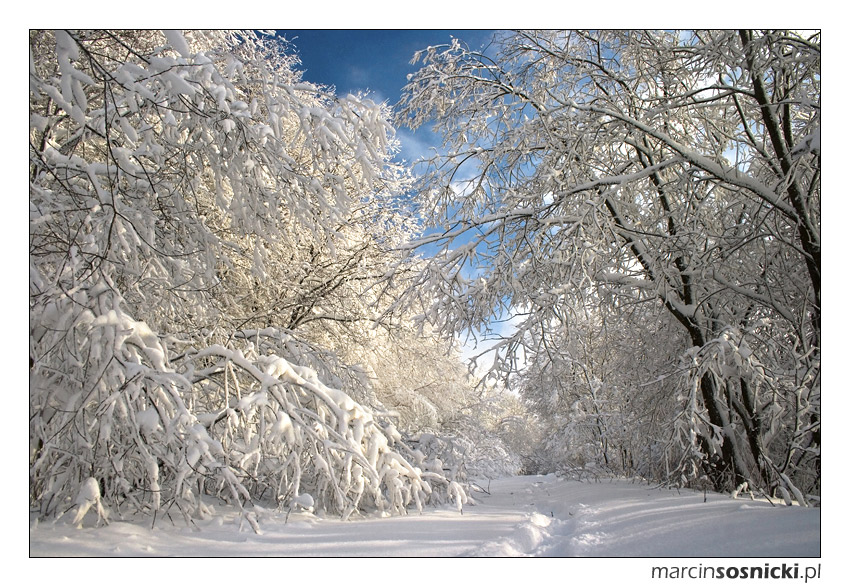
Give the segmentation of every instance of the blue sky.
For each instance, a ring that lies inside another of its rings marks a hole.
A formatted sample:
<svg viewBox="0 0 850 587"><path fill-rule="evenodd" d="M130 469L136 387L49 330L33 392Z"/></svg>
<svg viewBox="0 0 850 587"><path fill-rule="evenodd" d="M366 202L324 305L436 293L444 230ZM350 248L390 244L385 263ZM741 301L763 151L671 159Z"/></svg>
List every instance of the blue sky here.
<svg viewBox="0 0 850 587"><path fill-rule="evenodd" d="M414 73L421 64L411 65L410 61L416 51L432 46L449 43L454 36L476 50L488 44L494 30L435 30L410 29L342 30L304 29L298 30L279 30L278 34L292 42L300 58L304 81L334 86L338 94L344 95L358 91L370 91L372 99L394 105L400 100L402 87L407 83L407 74ZM426 129L419 129L414 133L406 129L397 129L402 146L402 157L410 162L425 154L429 147L436 146L438 139Z"/></svg>
<svg viewBox="0 0 850 587"><path fill-rule="evenodd" d="M334 85L339 93L345 94L357 90L373 90L379 98L393 104L397 102L408 73L413 73L416 68L409 63L416 51L435 45L449 43L452 37L459 38L473 48L479 48L488 41L493 31L483 30L428 30L406 29L350 30L333 30L310 29L306 30L281 30L277 32L294 44L301 59L305 81Z"/></svg>

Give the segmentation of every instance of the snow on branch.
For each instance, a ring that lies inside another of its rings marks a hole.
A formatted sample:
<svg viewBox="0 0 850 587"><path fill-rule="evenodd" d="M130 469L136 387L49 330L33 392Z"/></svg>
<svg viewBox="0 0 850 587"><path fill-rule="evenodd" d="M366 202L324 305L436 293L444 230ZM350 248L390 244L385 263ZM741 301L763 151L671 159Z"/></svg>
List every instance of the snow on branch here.
<svg viewBox="0 0 850 587"><path fill-rule="evenodd" d="M36 361L32 388L34 461L31 474L43 515L59 517L78 503L76 524L93 504L105 519L104 508L164 514L173 508L188 518L204 515L213 497L236 505L248 513L263 497L285 508L303 502L309 495L317 510L346 517L362 508L403 514L409 506L420 509L433 499L456 499L457 488L440 472L422 473L428 458L408 447L393 426L342 391L326 386L312 369L291 363L276 354L257 355L252 344L243 340L243 347L215 345L197 350L187 349L173 361L158 335L116 307L99 316L96 302L80 313L67 330L46 329L38 344L75 344L87 361L76 365L71 374L46 353ZM60 384L66 373L80 383L77 393ZM78 495L95 481L100 493L86 489L84 502ZM61 312L79 312L78 308L68 300Z"/></svg>

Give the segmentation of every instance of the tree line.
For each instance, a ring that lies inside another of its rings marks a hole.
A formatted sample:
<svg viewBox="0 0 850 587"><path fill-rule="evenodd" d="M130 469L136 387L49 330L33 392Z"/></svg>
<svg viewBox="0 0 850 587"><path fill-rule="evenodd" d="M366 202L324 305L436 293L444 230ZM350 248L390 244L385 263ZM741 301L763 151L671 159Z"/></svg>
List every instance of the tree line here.
<svg viewBox="0 0 850 587"><path fill-rule="evenodd" d="M347 517L364 510L395 512L447 501L461 508L471 500L468 482L476 476L594 468L682 485L708 482L720 490L751 489L808 503L819 494L820 368L820 100L819 37L782 32L503 32L486 52L457 43L417 53L422 64L395 110L364 95L343 97L301 78L295 49L280 39L249 31L35 31L30 32L30 394L30 502L46 518L138 512L158 516L207 517L219 499L239 506L245 523L255 528L266 507L314 509ZM461 332L488 327L499 310L518 317L518 328L498 344L496 360L483 380L470 377L451 344ZM445 137L441 154L416 171L398 162L395 126L431 123ZM436 255L422 255L425 244L442 248Z"/></svg>

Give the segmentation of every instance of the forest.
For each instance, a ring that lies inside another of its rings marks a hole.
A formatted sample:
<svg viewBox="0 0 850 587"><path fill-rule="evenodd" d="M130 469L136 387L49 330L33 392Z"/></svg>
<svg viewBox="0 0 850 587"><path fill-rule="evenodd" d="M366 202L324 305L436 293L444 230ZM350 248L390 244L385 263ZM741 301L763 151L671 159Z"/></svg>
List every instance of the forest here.
<svg viewBox="0 0 850 587"><path fill-rule="evenodd" d="M482 50L457 40L410 55L417 67L398 104L377 103L368 95L343 95L302 78L296 46L263 31L30 30L29 42L29 500L40 520L101 521L132 515L207 520L212 503L228 502L255 531L262 508L319 512L345 520L365 512L395 515L442 503L462 511L476 482L527 474L635 479L670 487L753 494L802 507L820 505L821 363L820 34L789 31L502 31ZM397 129L433 128L443 142L430 160L400 161ZM458 349L468 338L479 338L481 353L466 364Z"/></svg>

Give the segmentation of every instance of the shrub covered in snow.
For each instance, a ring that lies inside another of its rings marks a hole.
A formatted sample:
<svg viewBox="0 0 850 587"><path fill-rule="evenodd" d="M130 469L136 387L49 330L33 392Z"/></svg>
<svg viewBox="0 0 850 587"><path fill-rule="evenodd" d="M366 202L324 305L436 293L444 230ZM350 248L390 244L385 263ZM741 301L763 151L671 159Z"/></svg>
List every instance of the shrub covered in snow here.
<svg viewBox="0 0 850 587"><path fill-rule="evenodd" d="M198 350L186 344L173 351L149 328L122 310L119 296L105 284L36 315L53 318L37 322L44 331L38 342L53 348L72 348L80 361L59 363L69 355L42 354L31 378L31 494L44 516L60 516L76 506L76 523L93 504L103 518L109 511L178 512L188 519L206 516L205 498L215 497L237 505L249 513L255 504L273 502L284 508L299 506L347 517L360 507L398 514L413 506L421 510L435 492L463 504L464 491L421 453L408 447L390 422L381 419L342 391L325 385L311 368L294 364L269 351L285 349L288 336L273 328L250 333L226 345L216 344Z"/></svg>

